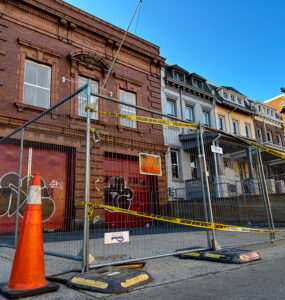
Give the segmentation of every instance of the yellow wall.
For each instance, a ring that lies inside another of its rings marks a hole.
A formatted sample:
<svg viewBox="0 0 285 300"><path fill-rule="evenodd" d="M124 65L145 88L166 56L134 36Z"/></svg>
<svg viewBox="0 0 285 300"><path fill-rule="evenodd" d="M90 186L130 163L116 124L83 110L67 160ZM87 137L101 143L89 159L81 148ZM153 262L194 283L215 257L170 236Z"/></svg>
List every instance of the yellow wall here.
<svg viewBox="0 0 285 300"><path fill-rule="evenodd" d="M218 115L220 115L224 116L225 120L226 131L228 132L232 132L231 121L233 119L238 120L239 126L239 134L242 136L246 136L245 131L245 123L250 124L251 130L251 136L254 140L256 138L255 133L252 116L238 112L237 112L219 105L220 104L216 104L215 109L215 114L217 127L218 129ZM230 123L229 120L229 114L230 116Z"/></svg>

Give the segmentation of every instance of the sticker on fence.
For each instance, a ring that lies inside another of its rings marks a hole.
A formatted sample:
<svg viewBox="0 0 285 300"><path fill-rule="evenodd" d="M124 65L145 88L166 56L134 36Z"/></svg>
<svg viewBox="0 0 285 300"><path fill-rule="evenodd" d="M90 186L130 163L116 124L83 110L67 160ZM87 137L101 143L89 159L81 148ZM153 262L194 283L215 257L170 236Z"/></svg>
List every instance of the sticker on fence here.
<svg viewBox="0 0 285 300"><path fill-rule="evenodd" d="M113 244L120 243L129 242L129 231L125 231L121 232L109 232L104 234L104 244Z"/></svg>
<svg viewBox="0 0 285 300"><path fill-rule="evenodd" d="M223 148L217 146L211 145L211 150L213 153L222 154L223 154Z"/></svg>

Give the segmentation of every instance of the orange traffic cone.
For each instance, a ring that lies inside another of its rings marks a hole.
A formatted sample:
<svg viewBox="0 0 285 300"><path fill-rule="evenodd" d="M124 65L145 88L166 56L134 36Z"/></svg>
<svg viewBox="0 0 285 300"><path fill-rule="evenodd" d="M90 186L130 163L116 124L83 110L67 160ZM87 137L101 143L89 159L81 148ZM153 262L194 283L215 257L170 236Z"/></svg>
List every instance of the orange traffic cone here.
<svg viewBox="0 0 285 300"><path fill-rule="evenodd" d="M9 284L1 289L2 294L9 298L15 298L39 294L57 290L59 286L53 283L48 283L45 278L44 254L43 249L43 239L42 216L41 193L41 185L40 174L34 174L29 192L24 218L14 258Z"/></svg>

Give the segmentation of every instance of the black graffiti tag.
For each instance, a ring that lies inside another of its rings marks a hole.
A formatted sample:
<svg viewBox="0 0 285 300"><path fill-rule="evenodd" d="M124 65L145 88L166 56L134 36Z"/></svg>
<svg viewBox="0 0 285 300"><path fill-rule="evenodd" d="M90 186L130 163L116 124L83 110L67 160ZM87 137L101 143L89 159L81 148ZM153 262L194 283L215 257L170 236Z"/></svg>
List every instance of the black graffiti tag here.
<svg viewBox="0 0 285 300"><path fill-rule="evenodd" d="M12 217L16 212L17 199L18 191L18 174L11 172L3 175L0 179L0 218L4 216ZM43 179L41 177L41 184L42 206L42 212L43 222L50 219L54 213L55 209L55 205L54 201L50 197L47 188ZM21 179L20 195L19 208L19 216L23 217L25 210L27 200L28 192L27 175Z"/></svg>
<svg viewBox="0 0 285 300"><path fill-rule="evenodd" d="M104 194L105 202L107 205L114 206L120 208L126 209L130 209L131 203L133 199L134 195L134 191L130 188L126 187L125 179L126 178L117 176L114 176L109 178L109 180L108 187L104 189Z"/></svg>

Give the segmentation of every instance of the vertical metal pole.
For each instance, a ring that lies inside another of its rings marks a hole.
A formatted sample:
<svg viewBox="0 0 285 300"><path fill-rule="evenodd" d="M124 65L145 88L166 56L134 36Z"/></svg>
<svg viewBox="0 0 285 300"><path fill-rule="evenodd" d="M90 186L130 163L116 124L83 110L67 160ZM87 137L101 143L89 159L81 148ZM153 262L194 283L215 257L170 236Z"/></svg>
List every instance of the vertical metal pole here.
<svg viewBox="0 0 285 300"><path fill-rule="evenodd" d="M259 168L260 172L262 185L263 189L263 197L265 205L267 217L268 221L269 229L273 230L275 229L273 217L271 207L268 191L266 182L265 177L262 159L260 151L260 149L257 149L258 163ZM271 240L274 240L275 238L275 233L270 233Z"/></svg>
<svg viewBox="0 0 285 300"><path fill-rule="evenodd" d="M19 212L19 208L21 191L21 187L22 171L22 166L23 150L24 132L24 128L21 129L20 146L20 151L19 164L18 179L17 198L16 208L15 225L15 236L14 245L17 246L18 236L18 226Z"/></svg>
<svg viewBox="0 0 285 300"><path fill-rule="evenodd" d="M209 222L208 212L207 207L205 191L205 187L203 173L203 169L201 163L201 157L202 159L200 144L200 135L199 137L200 130L200 126L199 128L199 132L197 132L197 142L198 158L200 173L201 181L201 185L203 197L203 209L206 223L207 222ZM210 230L207 229L207 235L208 247L211 248L212 246L211 238L210 234Z"/></svg>
<svg viewBox="0 0 285 300"><path fill-rule="evenodd" d="M177 189L175 189L175 194L176 208L176 216L179 217L180 217L179 214L179 206L177 193Z"/></svg>
<svg viewBox="0 0 285 300"><path fill-rule="evenodd" d="M90 195L90 110L86 110L86 147L85 170L85 181L84 200L86 204L88 201L89 203ZM88 213L88 206L85 204L84 207L84 217L83 240L82 263L82 272L87 272L89 269L89 221L87 213ZM87 105L91 104L90 103L90 79L88 79L87 92Z"/></svg>
<svg viewBox="0 0 285 300"><path fill-rule="evenodd" d="M202 154L201 156L203 165L204 177L205 181L205 185L207 196L209 221L212 223L213 223L213 219L212 208L210 192L208 179L207 174L207 169L206 162L204 145L203 136L203 130L200 121L199 125L199 129L201 148ZM216 242L215 231L216 230L212 229L212 249L215 250L216 250Z"/></svg>

